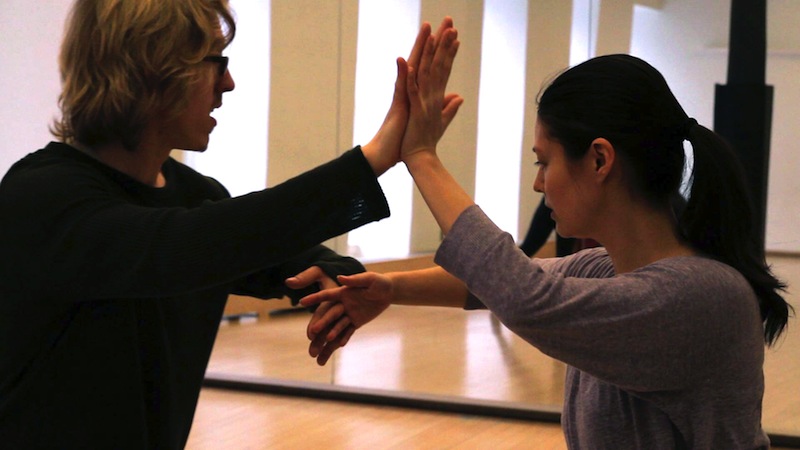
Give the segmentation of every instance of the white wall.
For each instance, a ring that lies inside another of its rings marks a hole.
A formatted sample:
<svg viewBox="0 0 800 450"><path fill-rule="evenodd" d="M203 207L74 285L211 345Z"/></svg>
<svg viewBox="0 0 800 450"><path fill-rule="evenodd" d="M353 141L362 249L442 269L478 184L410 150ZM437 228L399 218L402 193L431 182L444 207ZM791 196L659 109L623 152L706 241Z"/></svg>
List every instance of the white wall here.
<svg viewBox="0 0 800 450"><path fill-rule="evenodd" d="M648 61L662 72L688 114L711 129L713 125L714 84L725 84L727 80L727 51L729 28L727 22L730 12L730 0L666 0L661 9L637 7L635 12L631 53ZM773 86L775 91L771 145L770 178L768 198L766 245L768 250L800 252L800 205L796 200L800 192L800 178L796 175L800 164L797 148L800 136L797 118L800 106L800 81L796 78L800 70L800 32L796 26L800 11L800 4L791 0L769 0L768 4L768 44L767 83Z"/></svg>
<svg viewBox="0 0 800 450"><path fill-rule="evenodd" d="M325 91L309 90L289 77L271 80L272 92L279 86L293 101L282 100L284 113L278 128L273 128L276 110L271 111L269 143L270 152L269 185L333 156L350 145L348 136L352 136L352 121L345 116L352 112L354 52L353 14L357 14L354 0L325 3L326 17L311 13L300 26L291 9L317 11L312 0L297 2L282 0L272 6L281 18L281 35L303 29L289 40L319 45L289 69L298 73L316 72L316 83L307 86L325 86ZM56 57L70 0L4 0L0 15L0 99L0 173L4 173L14 161L51 141L48 126L57 114L58 78ZM714 83L725 83L729 0L668 0L660 1L604 0L600 2L623 11L633 3L649 3L657 8L637 7L632 15L631 52L649 61L662 71L688 112L704 124L712 124ZM800 70L800 27L796 27L800 6L795 0L769 0L769 55L767 81L775 87L767 231L767 249L800 252L800 205L795 200L800 192L800 178L796 174L800 157L793 151L800 135L795 123L800 109L800 83L794 77ZM479 52L481 23L477 0L423 1L423 18L435 22L429 12L446 13L446 4L454 11L464 42L453 78L453 89L462 93L468 101L446 138L442 156L469 191L474 191L474 150L480 56ZM527 91L535 92L553 65L562 65L543 42L531 42L533 30L529 30ZM527 103L520 175L520 231L524 233L526 220L535 205L536 197L528 193L534 168L528 168L531 106ZM438 234L416 199L413 233L424 236L424 245L412 242L412 250L423 251L435 244ZM625 36L610 39L600 29L598 43L612 49ZM308 137L308 130L314 130L313 137L326 145L300 145L297 136ZM313 152L309 158L297 158L297 152ZM529 6L529 13L541 11L540 7ZM287 55L279 55L287 65L291 60ZM235 94L247 96L243 88ZM317 35L307 35L312 30L319 30ZM325 42L335 39L329 49ZM548 4L542 0L530 4ZM555 47L564 48L560 40ZM308 58L316 54L320 59Z"/></svg>
<svg viewBox="0 0 800 450"><path fill-rule="evenodd" d="M57 65L57 55L70 2L65 0L3 0L0 16L0 174L4 174L13 163L25 155L42 147L53 138L47 128L58 114L57 101L59 90L59 79Z"/></svg>
<svg viewBox="0 0 800 450"><path fill-rule="evenodd" d="M235 90L223 95L223 106L212 113L218 122L210 138L208 149L204 152L173 152L175 156L200 172L216 178L235 196L262 189L267 185L267 133L270 78L270 0L230 0L237 23L236 38L224 52L230 59L229 68L236 85Z"/></svg>

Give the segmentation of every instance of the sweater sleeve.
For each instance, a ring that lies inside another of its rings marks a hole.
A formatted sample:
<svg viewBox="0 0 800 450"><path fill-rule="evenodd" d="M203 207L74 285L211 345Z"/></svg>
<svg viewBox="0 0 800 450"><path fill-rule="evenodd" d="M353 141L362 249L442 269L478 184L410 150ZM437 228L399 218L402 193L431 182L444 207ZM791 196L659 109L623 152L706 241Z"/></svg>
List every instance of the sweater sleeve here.
<svg viewBox="0 0 800 450"><path fill-rule="evenodd" d="M4 280L16 285L15 291L37 296L51 296L72 301L89 299L161 297L188 294L195 291L234 283L243 276L286 262L293 256L328 239L389 215L388 206L376 178L360 150L356 148L336 159L274 187L239 197L205 202L197 207L156 207L134 203L127 192L96 170L82 170L68 164L55 164L34 170L23 170L7 175L0 187L0 208L2 212L0 245L6 253L3 259Z"/></svg>
<svg viewBox="0 0 800 450"><path fill-rule="evenodd" d="M713 368L724 352L718 351L732 343L758 336L759 328L757 301L746 281L732 268L701 257L687 257L675 263L657 263L627 274L615 276L603 248L586 250L570 257L545 260L528 259L515 245L511 236L499 229L474 205L460 216L442 243L435 257L436 263L466 283L468 289L486 305L509 329L550 356L604 380L634 391L653 391L679 388L708 375L697 367Z"/></svg>
<svg viewBox="0 0 800 450"><path fill-rule="evenodd" d="M265 299L274 298L289 297L293 305L297 305L300 299L315 292L319 291L319 287L314 285L298 290L289 289L284 283L287 278L293 276L310 267L317 266L329 277L334 280L339 275L349 275L364 272L365 268L360 262L353 258L339 255L325 246L318 245L293 257L282 264L247 276L239 282L232 293L252 296Z"/></svg>

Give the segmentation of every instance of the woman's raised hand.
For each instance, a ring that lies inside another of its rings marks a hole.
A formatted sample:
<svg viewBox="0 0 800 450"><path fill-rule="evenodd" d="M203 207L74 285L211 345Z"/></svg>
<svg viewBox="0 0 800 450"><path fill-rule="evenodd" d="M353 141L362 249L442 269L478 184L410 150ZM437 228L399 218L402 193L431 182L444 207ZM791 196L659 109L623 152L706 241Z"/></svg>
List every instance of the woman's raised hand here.
<svg viewBox="0 0 800 450"><path fill-rule="evenodd" d="M440 37L447 35L450 31L454 31L451 17L446 17L440 25L435 35L431 35L431 25L423 22L408 59L397 58L397 75L392 103L383 123L376 134L370 142L362 146L362 151L376 175L380 175L401 160L401 146L407 127L410 108L409 104L408 79L409 71L417 70L423 64L423 60L427 57L427 67L433 68L440 81L443 74L441 63L449 64L444 75L444 84L446 85L455 52L448 58L442 53L443 59L434 64L432 60L439 46ZM440 111L443 124L436 141L453 118L461 102L460 97L453 95L441 99L439 105L447 109ZM456 51L458 45L456 40L455 47ZM441 86L442 92L445 86Z"/></svg>
<svg viewBox="0 0 800 450"><path fill-rule="evenodd" d="M406 162L418 152L435 152L436 145L455 116L464 99L458 95L445 93L455 57L459 47L458 34L456 29L452 27L452 21L445 20L437 35L428 37L423 49L418 65L407 67L407 85L406 89L409 100L410 114L401 149L401 159ZM444 26L446 21L451 26Z"/></svg>

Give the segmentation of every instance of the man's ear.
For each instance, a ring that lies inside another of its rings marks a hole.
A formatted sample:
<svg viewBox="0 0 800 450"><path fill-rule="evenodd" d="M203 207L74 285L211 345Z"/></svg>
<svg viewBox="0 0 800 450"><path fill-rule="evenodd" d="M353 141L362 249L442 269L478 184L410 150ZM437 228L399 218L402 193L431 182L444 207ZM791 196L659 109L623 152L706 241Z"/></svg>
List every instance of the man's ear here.
<svg viewBox="0 0 800 450"><path fill-rule="evenodd" d="M611 143L605 138L597 138L592 141L590 148L590 153L594 164L593 168L596 173L604 178L607 177L614 165L616 154L615 149Z"/></svg>

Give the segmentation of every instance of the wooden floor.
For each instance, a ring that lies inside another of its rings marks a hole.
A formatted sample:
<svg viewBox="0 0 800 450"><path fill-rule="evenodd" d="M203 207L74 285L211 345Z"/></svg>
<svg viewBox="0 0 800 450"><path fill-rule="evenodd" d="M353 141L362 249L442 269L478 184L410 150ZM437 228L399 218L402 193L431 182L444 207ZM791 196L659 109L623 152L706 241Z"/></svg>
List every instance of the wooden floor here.
<svg viewBox="0 0 800 450"><path fill-rule="evenodd" d="M555 424L497 419L378 406L270 395L241 393L207 388L202 393L187 450L252 449L387 449L565 449L566 445L559 425Z"/></svg>
<svg viewBox="0 0 800 450"><path fill-rule="evenodd" d="M448 396L484 402L560 407L563 390L564 365L545 356L509 332L487 312L468 312L444 308L391 307L381 318L360 330L346 347L325 367L319 367L306 355L307 341L304 335L307 313L288 313L223 323L208 373L279 379L356 388ZM285 396L203 389L188 449L337 448L347 449L374 448L428 448L557 449L566 447L558 424L492 418ZM768 432L800 436L800 334L794 319L786 336L776 348L768 351L765 367L766 383L763 422ZM800 286L800 259L774 256L770 260L779 276ZM790 299L799 311L800 302L793 291Z"/></svg>
<svg viewBox="0 0 800 450"><path fill-rule="evenodd" d="M243 393L216 389L206 389L202 392L187 450L253 450L270 449L291 450L298 449L363 450L425 450L429 449L476 450L556 450L567 449L560 425L551 423L500 419L388 407L374 406L273 395ZM791 448L773 446L771 450L788 450Z"/></svg>

